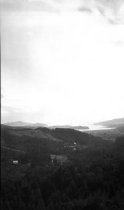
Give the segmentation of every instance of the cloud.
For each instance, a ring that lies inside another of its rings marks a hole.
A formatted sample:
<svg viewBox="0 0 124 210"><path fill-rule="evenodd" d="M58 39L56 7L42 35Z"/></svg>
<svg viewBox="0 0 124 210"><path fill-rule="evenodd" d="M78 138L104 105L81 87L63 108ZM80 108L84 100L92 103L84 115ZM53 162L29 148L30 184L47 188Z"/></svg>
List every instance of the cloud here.
<svg viewBox="0 0 124 210"><path fill-rule="evenodd" d="M32 11L39 11L56 12L73 11L77 11L91 13L96 13L102 16L108 21L113 24L124 23L124 1L122 0L1 0L1 6L3 10L14 10L21 11L19 10Z"/></svg>
<svg viewBox="0 0 124 210"><path fill-rule="evenodd" d="M79 11L83 11L82 12L86 11L90 12L89 11L95 12L93 11L98 11L99 13L100 14L107 20L111 23L115 24L120 23L124 23L124 1L122 0L87 0L89 1L82 0L82 6L79 7Z"/></svg>
<svg viewBox="0 0 124 210"><path fill-rule="evenodd" d="M82 12L85 12L92 13L92 9L87 7L80 7L78 10Z"/></svg>

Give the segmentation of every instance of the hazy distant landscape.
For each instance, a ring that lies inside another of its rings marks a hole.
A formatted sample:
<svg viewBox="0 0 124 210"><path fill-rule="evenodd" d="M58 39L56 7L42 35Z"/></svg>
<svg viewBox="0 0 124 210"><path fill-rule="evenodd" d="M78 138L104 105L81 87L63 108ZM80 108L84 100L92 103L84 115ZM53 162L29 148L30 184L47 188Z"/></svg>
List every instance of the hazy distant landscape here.
<svg viewBox="0 0 124 210"><path fill-rule="evenodd" d="M91 129L88 130L88 133L90 133L94 135L98 136L104 139L110 140L114 140L113 141L118 137L124 135L124 118L119 118L121 119L115 119L108 121L107 121L96 123L92 126L91 125Z"/></svg>

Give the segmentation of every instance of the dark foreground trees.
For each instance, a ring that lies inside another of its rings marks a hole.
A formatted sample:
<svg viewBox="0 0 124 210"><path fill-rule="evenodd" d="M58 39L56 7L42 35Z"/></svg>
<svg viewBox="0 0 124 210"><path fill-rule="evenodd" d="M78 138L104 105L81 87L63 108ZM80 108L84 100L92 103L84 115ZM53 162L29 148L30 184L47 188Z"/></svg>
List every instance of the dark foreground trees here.
<svg viewBox="0 0 124 210"><path fill-rule="evenodd" d="M124 161L123 157L124 147L124 138L122 137L117 139L110 151L106 150L100 151L97 150L84 152L84 153L77 151L77 153L70 154L71 162L62 166L58 165L54 166L52 165L42 166L37 164L35 167L34 163L30 168L27 174L20 180L11 181L11 180L1 183L1 206L3 210L70 210L124 210Z"/></svg>

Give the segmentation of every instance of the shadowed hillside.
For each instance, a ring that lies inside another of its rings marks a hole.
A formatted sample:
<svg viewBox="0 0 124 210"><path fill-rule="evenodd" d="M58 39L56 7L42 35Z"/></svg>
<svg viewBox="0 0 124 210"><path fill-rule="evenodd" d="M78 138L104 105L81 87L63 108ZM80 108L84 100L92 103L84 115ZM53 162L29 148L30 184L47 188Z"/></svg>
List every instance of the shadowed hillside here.
<svg viewBox="0 0 124 210"><path fill-rule="evenodd" d="M13 127L2 125L1 129L2 131L1 138L2 136L1 147L1 173L2 193L1 202L3 210L6 209L41 210L39 209L48 210L87 210L92 209L103 210L124 209L124 204L123 200L124 194L124 183L123 179L124 173L124 159L123 155L124 147L124 137L117 138L115 142L103 139L90 134L71 129L62 128L48 129L50 128L41 127L37 128Z"/></svg>

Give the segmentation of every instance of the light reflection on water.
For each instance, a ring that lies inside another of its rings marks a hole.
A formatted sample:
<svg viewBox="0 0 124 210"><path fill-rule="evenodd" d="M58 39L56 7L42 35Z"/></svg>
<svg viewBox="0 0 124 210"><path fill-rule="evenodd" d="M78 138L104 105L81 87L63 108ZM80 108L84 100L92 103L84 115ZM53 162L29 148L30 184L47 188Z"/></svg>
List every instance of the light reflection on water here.
<svg viewBox="0 0 124 210"><path fill-rule="evenodd" d="M97 130L95 131L100 130L108 130L113 129L115 128L104 127L106 126L98 125L97 125L92 124L88 125L89 129L77 129L80 131L85 131L86 132L94 130L94 131Z"/></svg>

